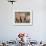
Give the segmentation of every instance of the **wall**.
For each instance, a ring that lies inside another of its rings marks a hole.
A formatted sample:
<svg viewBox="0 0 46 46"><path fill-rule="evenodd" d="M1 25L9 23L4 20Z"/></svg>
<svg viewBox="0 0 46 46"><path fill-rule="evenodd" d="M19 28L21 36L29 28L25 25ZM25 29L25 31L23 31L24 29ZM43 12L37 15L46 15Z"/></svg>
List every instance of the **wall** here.
<svg viewBox="0 0 46 46"><path fill-rule="evenodd" d="M13 6L12 5L9 1L8 3L7 0L0 0L0 40L12 40L10 39L14 40L15 40L15 39L17 36L18 32L25 32L31 35L31 38L34 40L38 40L36 41L44 40L42 41L46 40L46 20L45 22L46 18L46 0L16 0L16 4L15 2ZM13 20L12 22L13 18L12 19L14 12L13 14L14 10L18 10L16 9L31 9L33 12L33 25L31 26L16 26L12 24ZM12 12L12 10L13 10L13 11Z"/></svg>

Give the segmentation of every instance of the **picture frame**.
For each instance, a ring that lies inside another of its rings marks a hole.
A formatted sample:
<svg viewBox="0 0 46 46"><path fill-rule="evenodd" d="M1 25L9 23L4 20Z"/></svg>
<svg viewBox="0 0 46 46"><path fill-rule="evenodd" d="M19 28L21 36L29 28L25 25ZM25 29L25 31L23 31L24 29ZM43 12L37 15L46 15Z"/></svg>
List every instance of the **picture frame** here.
<svg viewBox="0 0 46 46"><path fill-rule="evenodd" d="M15 10L14 13L14 17L12 18L14 18L13 22L14 20L14 25L19 26L21 26L26 25L24 26L32 25L32 10Z"/></svg>

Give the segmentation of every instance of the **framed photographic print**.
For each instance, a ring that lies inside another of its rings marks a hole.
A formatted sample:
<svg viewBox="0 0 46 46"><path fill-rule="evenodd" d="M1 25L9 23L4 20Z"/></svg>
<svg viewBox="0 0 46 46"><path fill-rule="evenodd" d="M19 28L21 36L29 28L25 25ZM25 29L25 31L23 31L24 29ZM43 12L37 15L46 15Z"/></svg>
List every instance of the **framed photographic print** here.
<svg viewBox="0 0 46 46"><path fill-rule="evenodd" d="M14 24L17 25L32 25L32 11L30 10L16 10L14 13Z"/></svg>

